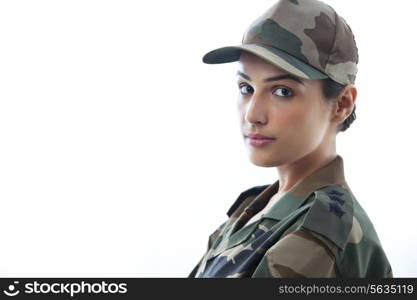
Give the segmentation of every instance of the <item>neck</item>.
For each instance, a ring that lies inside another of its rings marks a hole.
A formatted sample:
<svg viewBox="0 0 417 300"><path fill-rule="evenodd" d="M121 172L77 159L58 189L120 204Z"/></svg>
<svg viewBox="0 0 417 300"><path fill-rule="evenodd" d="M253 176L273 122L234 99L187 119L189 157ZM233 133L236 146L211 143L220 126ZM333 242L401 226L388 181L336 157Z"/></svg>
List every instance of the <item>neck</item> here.
<svg viewBox="0 0 417 300"><path fill-rule="evenodd" d="M330 143L330 146L324 147L322 143L317 149L312 152L297 160L284 165L281 165L277 167L279 178L279 189L277 194L279 195L288 191L296 184L304 178L316 170L326 165L332 161L336 156L336 150L335 143Z"/></svg>

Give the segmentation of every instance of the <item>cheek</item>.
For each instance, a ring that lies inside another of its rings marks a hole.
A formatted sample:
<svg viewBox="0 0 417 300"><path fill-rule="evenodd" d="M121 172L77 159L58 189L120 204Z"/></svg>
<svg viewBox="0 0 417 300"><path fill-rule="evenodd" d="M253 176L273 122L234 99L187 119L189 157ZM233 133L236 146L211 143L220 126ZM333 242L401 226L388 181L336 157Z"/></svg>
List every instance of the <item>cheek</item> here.
<svg viewBox="0 0 417 300"><path fill-rule="evenodd" d="M305 107L299 108L281 113L275 115L274 122L275 123L270 125L275 128L276 134L281 140L281 146L287 148L288 151L298 151L301 149L311 148L311 145L316 144L316 138L320 123L320 118L315 117L315 112Z"/></svg>
<svg viewBox="0 0 417 300"><path fill-rule="evenodd" d="M323 139L325 131L325 127L323 125L322 115L315 109L309 109L307 108L302 111L298 111L286 116L282 117L281 124L282 128L281 132L283 140L281 146L287 149L286 151L293 156L301 157L317 148Z"/></svg>
<svg viewBox="0 0 417 300"><path fill-rule="evenodd" d="M286 131L290 131L299 129L304 126L303 124L306 120L306 114L305 110L295 109L290 110L275 112L271 126L277 129L276 130L284 134Z"/></svg>

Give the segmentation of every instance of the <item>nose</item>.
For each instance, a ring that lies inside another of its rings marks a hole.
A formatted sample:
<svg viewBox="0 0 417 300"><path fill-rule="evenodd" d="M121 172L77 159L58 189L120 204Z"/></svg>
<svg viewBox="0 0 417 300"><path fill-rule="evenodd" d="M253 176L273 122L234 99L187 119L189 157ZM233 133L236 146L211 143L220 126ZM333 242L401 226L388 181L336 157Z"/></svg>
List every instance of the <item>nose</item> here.
<svg viewBox="0 0 417 300"><path fill-rule="evenodd" d="M246 107L245 117L245 121L252 124L265 124L267 120L267 108L266 101L263 100L261 96L255 93L253 93Z"/></svg>

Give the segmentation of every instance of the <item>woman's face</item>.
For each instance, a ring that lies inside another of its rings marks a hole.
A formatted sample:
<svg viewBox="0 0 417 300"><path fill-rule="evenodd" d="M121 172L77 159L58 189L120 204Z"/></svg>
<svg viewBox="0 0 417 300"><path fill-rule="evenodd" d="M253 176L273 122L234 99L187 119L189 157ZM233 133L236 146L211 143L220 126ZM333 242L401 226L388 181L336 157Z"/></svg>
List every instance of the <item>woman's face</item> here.
<svg viewBox="0 0 417 300"><path fill-rule="evenodd" d="M242 133L251 161L256 165L266 167L278 166L294 162L315 151L319 151L325 143L329 143L330 131L336 128L330 124L332 106L330 102L325 99L322 93L322 84L320 80L310 80L299 78L285 71L250 53L243 51L238 64L238 88L239 92L237 104ZM256 133L275 138L272 142L259 146L253 146L245 136Z"/></svg>

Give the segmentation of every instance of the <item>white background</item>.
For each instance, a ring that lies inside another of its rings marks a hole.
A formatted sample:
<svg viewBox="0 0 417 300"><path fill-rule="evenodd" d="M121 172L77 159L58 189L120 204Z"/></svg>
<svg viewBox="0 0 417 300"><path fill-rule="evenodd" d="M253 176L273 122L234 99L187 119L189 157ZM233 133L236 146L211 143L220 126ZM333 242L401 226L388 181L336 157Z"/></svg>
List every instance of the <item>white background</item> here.
<svg viewBox="0 0 417 300"><path fill-rule="evenodd" d="M186 277L206 250L208 236L226 219L226 211L244 189L257 185L271 184L279 177L275 168L261 168L250 164L239 130L235 103L238 90L235 75L237 64L209 65L202 63L201 58L208 51L221 46L239 44L248 25L276 0L144 1L74 1L0 1L0 238L0 276L81 276ZM355 34L359 50L357 119L347 131L338 135L337 152L344 158L346 180L373 221L396 277L417 277L416 142L416 40L415 35L417 2L413 0L383 1L327 0L349 23Z"/></svg>

